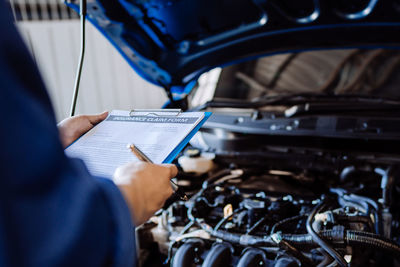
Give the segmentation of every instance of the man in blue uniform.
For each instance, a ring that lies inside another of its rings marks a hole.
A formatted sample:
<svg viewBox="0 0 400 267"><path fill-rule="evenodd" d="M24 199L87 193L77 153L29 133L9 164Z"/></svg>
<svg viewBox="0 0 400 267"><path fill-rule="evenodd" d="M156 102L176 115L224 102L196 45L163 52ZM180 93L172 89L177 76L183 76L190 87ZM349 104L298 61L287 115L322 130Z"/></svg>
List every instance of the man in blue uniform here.
<svg viewBox="0 0 400 267"><path fill-rule="evenodd" d="M176 174L176 167L172 165L158 165L145 163L125 165L119 168L115 175L122 183L117 186L109 179L90 176L81 160L66 158L63 148L106 117L105 113L94 116L82 116L68 119L60 123L58 131L51 105L38 71L14 26L8 7L4 0L0 0L0 133L0 266L131 266L135 264L134 226L142 223L161 207L172 191L168 180Z"/></svg>

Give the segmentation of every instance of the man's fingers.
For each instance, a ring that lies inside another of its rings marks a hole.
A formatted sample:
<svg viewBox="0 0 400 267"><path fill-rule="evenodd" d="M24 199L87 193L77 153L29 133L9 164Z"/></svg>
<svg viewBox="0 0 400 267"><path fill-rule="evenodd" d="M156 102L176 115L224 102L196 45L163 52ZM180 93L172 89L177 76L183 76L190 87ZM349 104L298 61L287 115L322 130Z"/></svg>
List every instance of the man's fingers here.
<svg viewBox="0 0 400 267"><path fill-rule="evenodd" d="M174 178L178 173L178 171L177 167L173 164L163 164L163 166L168 167L170 170L170 178Z"/></svg>
<svg viewBox="0 0 400 267"><path fill-rule="evenodd" d="M94 115L87 115L87 117L89 120L91 124L95 125L99 123L105 119L106 119L107 115L108 115L108 111L106 111L100 114Z"/></svg>
<svg viewBox="0 0 400 267"><path fill-rule="evenodd" d="M162 207L166 199L170 197L174 192L173 188L171 187L173 186L168 186L164 192L165 192L165 198L162 202L162 206L161 204Z"/></svg>

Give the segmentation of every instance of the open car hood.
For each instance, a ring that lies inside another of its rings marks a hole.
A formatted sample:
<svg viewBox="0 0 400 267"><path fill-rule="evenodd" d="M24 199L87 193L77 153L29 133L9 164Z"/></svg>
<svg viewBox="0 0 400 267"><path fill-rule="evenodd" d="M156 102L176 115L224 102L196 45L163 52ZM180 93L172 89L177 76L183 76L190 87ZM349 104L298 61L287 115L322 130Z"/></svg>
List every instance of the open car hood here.
<svg viewBox="0 0 400 267"><path fill-rule="evenodd" d="M87 17L110 41L137 72L148 81L170 90L178 97L189 92L201 74L212 68L271 54L316 49L343 48L353 48L400 47L400 0L299 0L295 1L281 0L243 0L237 1L213 0L87 0ZM78 1L72 1L67 4L77 10L79 9Z"/></svg>

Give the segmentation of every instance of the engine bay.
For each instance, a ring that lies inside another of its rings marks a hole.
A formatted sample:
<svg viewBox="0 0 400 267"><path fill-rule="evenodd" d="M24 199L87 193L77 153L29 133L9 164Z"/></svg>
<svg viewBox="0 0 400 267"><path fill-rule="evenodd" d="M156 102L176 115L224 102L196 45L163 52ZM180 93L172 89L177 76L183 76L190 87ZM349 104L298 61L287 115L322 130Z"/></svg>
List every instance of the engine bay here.
<svg viewBox="0 0 400 267"><path fill-rule="evenodd" d="M333 168L324 168L322 172L311 163L303 168L291 168L281 165L281 169L271 168L267 158L252 161L251 156L241 155L238 151L234 156L221 153L208 153L195 148L188 148L178 161L183 169L177 177L177 182L190 196L188 201L173 199L148 222L137 229L138 249L142 266L158 266L163 265L175 266L400 266L399 187L399 173L394 160L392 164L365 159L352 165L335 165L335 160L331 158ZM243 159L235 162L233 158Z"/></svg>
<svg viewBox="0 0 400 267"><path fill-rule="evenodd" d="M187 201L172 198L150 221L137 229L137 247L141 266L270 266L400 266L400 201L399 111L398 90L399 64L391 64L399 57L398 51L384 50L355 50L314 51L271 56L222 68L212 99L202 98L188 111L213 111L212 115L175 163L180 167L176 182L190 197ZM196 93L202 97L200 88ZM385 82L375 82L383 78Z"/></svg>

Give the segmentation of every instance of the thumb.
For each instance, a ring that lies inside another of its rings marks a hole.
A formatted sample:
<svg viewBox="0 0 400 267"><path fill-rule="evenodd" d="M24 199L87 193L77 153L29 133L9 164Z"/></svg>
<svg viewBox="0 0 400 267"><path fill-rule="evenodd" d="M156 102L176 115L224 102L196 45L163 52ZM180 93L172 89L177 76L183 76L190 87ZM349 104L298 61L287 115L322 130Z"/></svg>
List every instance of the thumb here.
<svg viewBox="0 0 400 267"><path fill-rule="evenodd" d="M169 168L170 170L170 178L174 178L178 173L178 171L177 167L173 164L163 164L163 166Z"/></svg>
<svg viewBox="0 0 400 267"><path fill-rule="evenodd" d="M105 119L108 115L108 111L106 111L100 114L94 115L87 115L87 117L91 124L95 125L99 123Z"/></svg>

